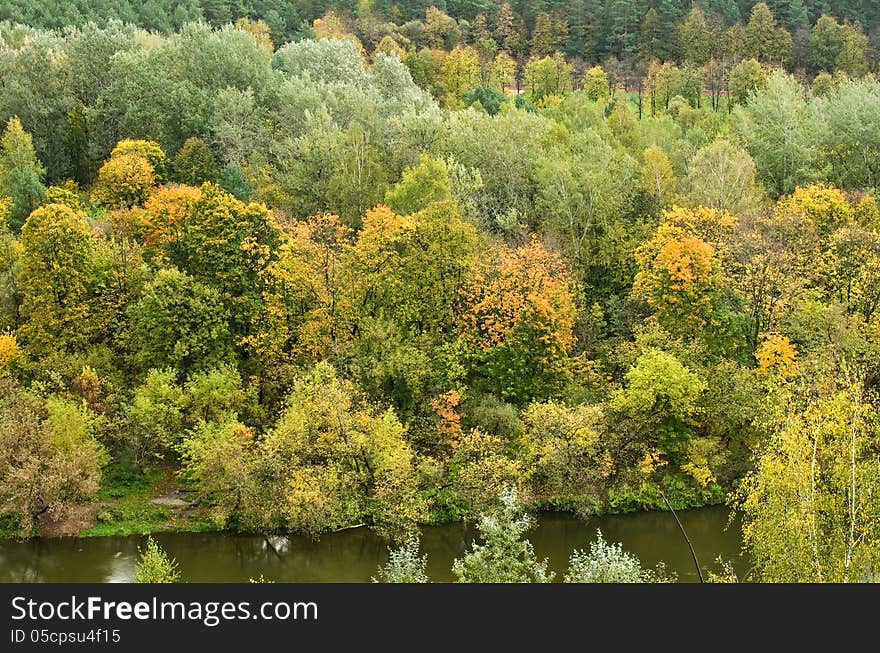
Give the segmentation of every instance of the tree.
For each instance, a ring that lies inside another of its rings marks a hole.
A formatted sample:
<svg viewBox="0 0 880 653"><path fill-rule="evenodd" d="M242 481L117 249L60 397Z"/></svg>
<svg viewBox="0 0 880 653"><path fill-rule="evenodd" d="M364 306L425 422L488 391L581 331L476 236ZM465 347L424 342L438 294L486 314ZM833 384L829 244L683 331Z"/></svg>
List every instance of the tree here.
<svg viewBox="0 0 880 653"><path fill-rule="evenodd" d="M693 204L710 207L735 215L739 215L755 207L759 196L755 180L755 165L747 151L726 140L720 139L698 150L688 165L688 182L690 189L690 199Z"/></svg>
<svg viewBox="0 0 880 653"><path fill-rule="evenodd" d="M165 153L161 147L157 142L150 140L143 140L125 139L118 142L111 152L110 158L131 154L137 154L145 158L153 169L159 182L163 182L167 180L167 159Z"/></svg>
<svg viewBox="0 0 880 653"><path fill-rule="evenodd" d="M868 49L868 37L861 31L860 26L844 25L844 37L841 49L835 60L835 70L845 73L851 77L862 77L869 71L869 65L866 59L866 53Z"/></svg>
<svg viewBox="0 0 880 653"><path fill-rule="evenodd" d="M97 202L111 208L129 208L142 205L156 183L155 170L147 158L136 152L129 152L113 156L102 165L98 173L98 179L92 191L92 198Z"/></svg>
<svg viewBox="0 0 880 653"><path fill-rule="evenodd" d="M134 450L134 457L137 462L149 458L161 459L175 452L175 446L182 439L184 432L184 411L186 396L183 390L177 383L177 371L173 369L154 369L150 369L143 384L135 388L131 401L126 410L126 417L130 430L129 441Z"/></svg>
<svg viewBox="0 0 880 653"><path fill-rule="evenodd" d="M682 210L676 207L666 212L652 239L642 245L636 255L640 267L633 283L633 293L645 299L657 312L657 318L662 326L674 334L693 334L718 331L724 281L720 258L716 246L708 242L692 229L675 224L675 216ZM717 211L699 208L708 221L722 224L730 217Z"/></svg>
<svg viewBox="0 0 880 653"><path fill-rule="evenodd" d="M831 16L824 14L816 22L810 31L809 46L809 61L813 70L817 72L821 71L832 72L836 71L836 64L844 44L844 28Z"/></svg>
<svg viewBox="0 0 880 653"><path fill-rule="evenodd" d="M816 176L817 172L815 168L818 148L826 126L804 100L802 89L797 81L780 73L774 73L768 81L766 90L757 96L745 107L737 107L734 130L754 160L758 177L764 184L770 194L777 197L792 192L796 186Z"/></svg>
<svg viewBox="0 0 880 653"><path fill-rule="evenodd" d="M641 180L641 187L648 195L652 197L659 207L667 207L672 203L676 188L676 180L672 165L666 153L660 148L656 146L650 146L644 150Z"/></svg>
<svg viewBox="0 0 880 653"><path fill-rule="evenodd" d="M138 546L139 558L136 565L135 578L135 583L178 583L180 576L176 561L165 553L152 537L148 537L145 549L141 550Z"/></svg>
<svg viewBox="0 0 880 653"><path fill-rule="evenodd" d="M359 323L370 318L392 319L407 333L413 336L430 335L435 336L451 333L462 287L466 280L475 255L477 231L459 217L452 202L436 202L409 216L400 216L381 206L367 213L362 230L343 263L339 309L342 324L350 325L355 333Z"/></svg>
<svg viewBox="0 0 880 653"><path fill-rule="evenodd" d="M412 450L406 440L406 431L392 410L382 412L367 404L350 383L339 378L329 364L321 363L297 382L286 401L284 410L274 429L261 441L260 452L271 489L275 492L270 510L281 515L290 528L315 533L328 528L362 523L366 520L381 527L394 536L411 535L423 511L422 501L418 495Z"/></svg>
<svg viewBox="0 0 880 653"><path fill-rule="evenodd" d="M684 60L698 66L704 65L710 58L714 49L714 38L702 10L698 7L693 7L684 20L677 28L678 49Z"/></svg>
<svg viewBox="0 0 880 653"><path fill-rule="evenodd" d="M661 59L662 53L662 38L661 23L656 8L650 7L642 19L638 39L638 55L640 60L645 63Z"/></svg>
<svg viewBox="0 0 880 653"><path fill-rule="evenodd" d="M540 13L535 16L535 20L530 42L532 57L545 57L551 55L555 50L559 44L559 38L554 29L554 25L550 15L546 13Z"/></svg>
<svg viewBox="0 0 880 653"><path fill-rule="evenodd" d="M843 192L832 184L816 183L797 187L794 192L780 200L777 205L777 210L781 212L796 212L801 214L809 220L820 237L826 237L839 228L846 226L853 220L853 209Z"/></svg>
<svg viewBox="0 0 880 653"><path fill-rule="evenodd" d="M164 269L159 272L154 280L144 288L142 297L128 309L133 340L131 344L136 359L144 370L154 367L172 367L183 377L191 372L210 368L229 360L232 355L232 345L227 314L217 291L200 283L185 273L172 269Z"/></svg>
<svg viewBox="0 0 880 653"><path fill-rule="evenodd" d="M378 569L378 578L373 576L372 581L376 583L425 583L430 582L426 573L427 561L427 554L419 556L419 540L412 539L395 549L389 548L389 561Z"/></svg>
<svg viewBox="0 0 880 653"><path fill-rule="evenodd" d="M880 103L880 83L869 78L838 82L827 76L828 88L821 102L815 102L819 113L828 126L822 146L822 153L831 166L828 177L844 188L872 188L878 183L878 170L875 162L880 151L880 132L876 131L877 110ZM814 86L820 83L821 75L814 82Z"/></svg>
<svg viewBox="0 0 880 653"><path fill-rule="evenodd" d="M509 2L503 2L500 6L496 18L496 22L495 37L501 48L509 54L513 56L520 54L524 46L525 36L523 26L514 13Z"/></svg>
<svg viewBox="0 0 880 653"><path fill-rule="evenodd" d="M533 519L519 506L516 491L508 490L499 495L500 505L492 512L482 516L477 525L483 544L473 542L470 550L464 557L453 562L453 570L458 582L471 583L510 583L551 582L554 574L547 569L548 561L538 561L534 554L532 544L523 536L533 525Z"/></svg>
<svg viewBox="0 0 880 653"><path fill-rule="evenodd" d="M516 487L523 481L524 471L520 463L512 458L507 443L499 437L476 429L464 434L454 428L438 429L443 439L440 451L445 453L444 449L451 449L453 453L447 464L451 493L458 503L461 514L475 517L492 508L497 502L499 494L509 487ZM437 403L432 404L437 410Z"/></svg>
<svg viewBox="0 0 880 653"><path fill-rule="evenodd" d="M446 55L440 67L441 78L446 92L445 102L452 107L458 106L462 96L467 90L477 85L479 81L479 60L476 51L468 46L458 46Z"/></svg>
<svg viewBox="0 0 880 653"><path fill-rule="evenodd" d="M190 137L176 154L173 163L174 178L177 182L194 186L198 186L205 182L216 182L219 172L216 160L210 148L202 139L195 137Z"/></svg>
<svg viewBox="0 0 880 653"><path fill-rule="evenodd" d="M739 507L744 516L744 539L754 559L760 579L766 582L863 582L875 579L880 567L879 549L880 535L877 503L873 499L880 488L880 471L871 434L875 413L858 382L851 382L825 395L804 397L797 385L783 390L783 401L777 411L769 416L771 436L759 459L756 470L748 476L739 498Z"/></svg>
<svg viewBox="0 0 880 653"><path fill-rule="evenodd" d="M641 354L626 374L626 385L612 395L609 407L619 415L635 421L641 438L655 447L672 461L680 464L685 462L689 440L693 434L694 420L699 411L699 398L706 389L706 381L689 369L669 353L655 349L649 349Z"/></svg>
<svg viewBox="0 0 880 653"><path fill-rule="evenodd" d="M552 400L547 402L530 404L522 413L524 431L521 441L521 456L536 495L563 499L581 514L590 514L605 504L608 489L618 470L617 449L619 444L606 429L602 406L568 406Z"/></svg>
<svg viewBox="0 0 880 653"><path fill-rule="evenodd" d="M500 51L494 57L488 82L491 87L498 89L501 93L505 93L506 89L513 84L516 71L516 63L508 53L504 51Z"/></svg>
<svg viewBox="0 0 880 653"><path fill-rule="evenodd" d="M40 204L45 194L45 187L41 184L46 171L36 158L31 135L24 131L20 120L16 117L11 117L8 122L0 140L0 198L9 197L12 201L5 223L15 232L19 230L28 214Z"/></svg>
<svg viewBox="0 0 880 653"><path fill-rule="evenodd" d="M773 63L782 64L787 62L791 54L792 42L791 36L785 28L777 27L775 18L765 2L759 2L753 8L744 35L745 41L744 45L748 56L756 59L762 63L769 64Z"/></svg>
<svg viewBox="0 0 880 653"><path fill-rule="evenodd" d="M411 215L419 211L432 202L451 199L451 187L446 165L443 161L431 158L427 153L420 156L418 165L405 169L402 174L400 181L386 193L385 202L395 213L402 215Z"/></svg>
<svg viewBox="0 0 880 653"><path fill-rule="evenodd" d="M584 92L591 100L596 101L607 98L610 94L610 90L608 74L598 65L591 68L584 73L583 88Z"/></svg>
<svg viewBox="0 0 880 653"><path fill-rule="evenodd" d="M659 573L644 569L637 557L623 550L621 543L607 543L600 530L597 530L597 539L590 544L589 552L582 550L575 550L570 557L568 570L564 578L565 583L622 583L667 582L671 580L665 576L665 571L661 568Z"/></svg>
<svg viewBox="0 0 880 653"><path fill-rule="evenodd" d="M274 45L271 39L270 31L269 27L265 21L261 19L255 21L245 17L235 20L235 28L251 34L260 46L265 48L270 53L274 53Z"/></svg>
<svg viewBox="0 0 880 653"><path fill-rule="evenodd" d="M70 528L64 525L65 519L80 517L84 506L93 501L98 490L102 468L108 460L105 448L95 439L99 420L89 410L69 400L54 395L44 401L26 392L8 377L0 375L0 444L4 452L0 465L0 512L12 514L22 535L32 535L38 524L45 521L61 525L62 532L70 532Z"/></svg>
<svg viewBox="0 0 880 653"><path fill-rule="evenodd" d="M21 243L22 247L20 280L22 328L21 333L29 349L35 352L45 352L55 349L83 349L87 343L92 325L89 304L91 269L95 249L91 231L84 215L60 204L48 204L32 212L22 228Z"/></svg>
<svg viewBox="0 0 880 653"><path fill-rule="evenodd" d="M573 66L566 62L565 58L559 53L555 53L552 57L545 57L540 59L532 58L526 66L525 75L526 84L532 98L537 101L552 95L562 95L572 90L573 78Z"/></svg>
<svg viewBox="0 0 880 653"><path fill-rule="evenodd" d="M519 248L504 247L500 251L488 252L491 256L469 281L466 289L467 307L460 317L467 338L479 353L473 373L482 378L487 390L507 400L522 403L549 395L565 381L567 357L574 343L573 327L575 313L571 278L561 259L546 250L538 240L534 238Z"/></svg>
<svg viewBox="0 0 880 653"><path fill-rule="evenodd" d="M3 204L0 200L0 329L5 331L15 328L19 325L21 296L20 287L20 272L23 249L20 241L14 237L6 227L3 218ZM9 206L12 202L8 202L5 206Z"/></svg>
<svg viewBox="0 0 880 653"><path fill-rule="evenodd" d="M756 59L747 59L739 63L730 71L728 85L731 97L739 104L746 104L751 97L766 87L768 79L768 73Z"/></svg>
<svg viewBox="0 0 880 653"><path fill-rule="evenodd" d="M251 331L253 318L260 310L262 290L259 284L261 272L276 259L278 249L283 240L283 234L272 213L263 204L253 203L245 204L212 184L205 184L191 202L187 199L181 212L181 219L174 224L176 237L165 244L164 250L169 260L179 269L197 281L217 291L225 307L231 335L235 338L246 337Z"/></svg>

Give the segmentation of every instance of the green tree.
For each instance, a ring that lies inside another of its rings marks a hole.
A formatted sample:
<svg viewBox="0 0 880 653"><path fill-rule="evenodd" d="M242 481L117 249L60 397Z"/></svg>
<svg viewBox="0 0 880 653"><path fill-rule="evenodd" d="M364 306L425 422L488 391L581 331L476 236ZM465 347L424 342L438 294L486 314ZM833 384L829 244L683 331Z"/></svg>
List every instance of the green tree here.
<svg viewBox="0 0 880 653"><path fill-rule="evenodd" d="M862 77L868 72L869 66L866 55L869 46L868 37L864 34L859 25L844 25L844 37L842 47L835 60L835 69L852 77Z"/></svg>
<svg viewBox="0 0 880 653"><path fill-rule="evenodd" d="M709 60L713 53L715 43L715 39L702 10L698 7L693 7L684 20L677 28L676 36L678 41L678 49L683 59L697 66L702 66Z"/></svg>
<svg viewBox="0 0 880 653"><path fill-rule="evenodd" d="M395 549L389 547L389 561L378 569L378 577L373 577L372 581L378 583L425 583L430 582L426 573L427 561L427 554L419 556L419 539L412 539Z"/></svg>
<svg viewBox="0 0 880 653"><path fill-rule="evenodd" d="M174 157L173 164L174 178L180 183L197 186L205 182L216 182L219 172L216 160L210 148L202 139L195 137L190 137L183 145Z"/></svg>
<svg viewBox="0 0 880 653"><path fill-rule="evenodd" d="M810 51L809 59L812 69L817 72L821 71L832 72L836 69L836 64L844 43L844 28L831 16L823 14L811 29L809 41Z"/></svg>
<svg viewBox="0 0 880 653"><path fill-rule="evenodd" d="M719 139L697 151L688 164L688 180L690 200L695 205L701 205L738 215L755 207L759 198L759 194L755 179L755 165L748 153L740 147L724 139Z"/></svg>
<svg viewBox="0 0 880 653"><path fill-rule="evenodd" d="M765 88L768 80L768 73L756 59L748 59L738 63L730 72L728 82L730 95L734 101L740 104L744 104L748 102L751 96Z"/></svg>
<svg viewBox="0 0 880 653"><path fill-rule="evenodd" d="M559 44L559 39L554 29L554 25L550 15L542 12L536 15L530 42L530 52L533 57L546 57L552 54Z"/></svg>
<svg viewBox="0 0 880 653"><path fill-rule="evenodd" d="M733 129L754 160L758 176L771 195L778 196L792 192L796 186L817 176L816 162L819 145L822 141L825 128L824 121L806 104L801 86L797 81L781 73L774 73L768 81L766 90L757 96L745 107L737 107Z"/></svg>
<svg viewBox="0 0 880 653"><path fill-rule="evenodd" d="M385 202L394 212L400 215L411 215L423 209L432 202L451 199L451 186L446 165L443 161L435 159L426 154L420 156L418 165L405 169L399 182L386 193Z"/></svg>
<svg viewBox="0 0 880 653"><path fill-rule="evenodd" d="M744 35L744 45L748 56L754 58L763 63L769 64L773 63L780 64L786 63L790 57L792 46L792 38L788 31L781 27L777 27L776 20L766 3L760 2L753 7Z"/></svg>
<svg viewBox="0 0 880 653"><path fill-rule="evenodd" d="M688 443L693 434L694 420L699 411L699 397L707 388L705 381L670 354L656 349L649 349L639 356L635 363L626 374L626 386L612 394L610 407L619 414L639 423L638 432L672 461L680 463L684 462Z"/></svg>
<svg viewBox="0 0 880 653"><path fill-rule="evenodd" d="M8 122L0 140L0 198L7 197L13 200L5 223L15 232L20 229L25 219L42 201L45 194L45 188L42 183L46 170L36 158L31 135L24 131L20 120L16 117L11 117Z"/></svg>
<svg viewBox="0 0 880 653"><path fill-rule="evenodd" d="M87 343L92 325L89 304L91 269L95 248L92 234L84 214L60 204L48 204L32 212L22 228L21 241L22 248L20 285L21 297L22 335L29 348L36 352L44 352L55 349L83 349Z"/></svg>
<svg viewBox="0 0 880 653"><path fill-rule="evenodd" d="M165 553L152 537L148 537L145 549L138 547L139 557L136 565L135 578L135 583L178 583L180 576L176 561Z"/></svg>
<svg viewBox="0 0 880 653"><path fill-rule="evenodd" d="M328 528L368 522L380 526L394 536L411 535L423 512L422 499L417 495L418 483L413 464L413 452L406 439L406 431L392 410L381 412L366 403L350 383L339 378L331 366L323 362L297 382L274 429L261 442L262 463L269 472L270 489L274 492L272 512L280 512L286 524L293 529L316 533Z"/></svg>
<svg viewBox="0 0 880 653"><path fill-rule="evenodd" d="M157 367L172 367L183 377L191 372L210 368L229 360L233 353L227 314L218 292L200 283L185 273L172 269L164 269L159 272L154 280L145 287L142 297L128 309L132 333L132 349L142 370Z"/></svg>
<svg viewBox="0 0 880 653"><path fill-rule="evenodd" d="M483 515L476 526L483 543L473 542L470 549L463 558L454 560L452 569L459 583L510 583L551 582L555 574L547 569L549 563L537 560L532 545L524 536L533 526L533 520L519 505L516 492L508 489L500 495L500 505L492 512Z"/></svg>
<svg viewBox="0 0 880 653"><path fill-rule="evenodd" d="M572 90L573 78L573 68L559 52L550 57L530 60L525 69L525 81L531 96L536 102L550 95L563 95Z"/></svg>

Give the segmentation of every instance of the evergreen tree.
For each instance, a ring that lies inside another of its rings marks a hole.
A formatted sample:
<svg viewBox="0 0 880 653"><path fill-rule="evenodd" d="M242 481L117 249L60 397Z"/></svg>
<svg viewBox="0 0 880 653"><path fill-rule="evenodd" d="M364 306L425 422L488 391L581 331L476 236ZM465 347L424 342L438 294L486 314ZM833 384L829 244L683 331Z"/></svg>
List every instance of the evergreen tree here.
<svg viewBox="0 0 880 653"><path fill-rule="evenodd" d="M10 118L0 141L0 201L4 196L13 200L8 219L9 225L15 232L19 230L28 214L41 202L45 194L45 188L41 182L46 170L36 158L31 135L24 130L20 121L17 117Z"/></svg>

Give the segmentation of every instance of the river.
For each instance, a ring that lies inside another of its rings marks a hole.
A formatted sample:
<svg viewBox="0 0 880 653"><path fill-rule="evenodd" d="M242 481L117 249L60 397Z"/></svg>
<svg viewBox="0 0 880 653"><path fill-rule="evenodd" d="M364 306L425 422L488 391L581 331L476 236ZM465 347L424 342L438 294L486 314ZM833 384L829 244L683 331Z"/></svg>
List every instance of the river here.
<svg viewBox="0 0 880 653"><path fill-rule="evenodd" d="M158 543L178 561L183 582L244 582L262 575L265 579L280 582L368 582L387 558L386 542L368 529L360 528L327 534L316 540L301 536L264 538L260 536L219 533L161 533L154 536ZM624 515L596 517L583 521L566 514L546 513L538 514L538 525L528 534L538 556L547 558L560 581L573 548L588 548L599 528L608 542L621 542L626 550L638 556L644 566L653 566L661 561L685 583L698 580L691 554L671 512L649 512ZM106 537L15 540L0 541L0 582L127 582L133 580L138 548L146 539L141 536L110 536ZM741 554L741 526L736 520L729 526L729 511L723 506L678 512L704 571L717 568L713 561L719 556L732 562L741 579L748 570L748 562ZM434 581L452 581L452 559L461 556L476 535L472 526L452 524L422 529L422 550L428 554L428 576Z"/></svg>

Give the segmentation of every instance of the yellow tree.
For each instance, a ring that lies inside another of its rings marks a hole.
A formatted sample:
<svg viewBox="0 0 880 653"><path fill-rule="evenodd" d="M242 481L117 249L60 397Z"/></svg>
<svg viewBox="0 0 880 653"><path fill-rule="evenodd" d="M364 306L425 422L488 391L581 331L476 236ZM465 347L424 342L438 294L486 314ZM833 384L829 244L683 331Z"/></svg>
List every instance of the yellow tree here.
<svg viewBox="0 0 880 653"><path fill-rule="evenodd" d="M823 396L802 398L809 393L797 384L784 388L776 411L766 419L772 434L758 461L757 468L748 476L739 497L739 507L744 517L744 540L752 555L760 580L767 582L875 582L880 572L880 467L876 451L876 409L866 398L860 383L854 382Z"/></svg>
<svg viewBox="0 0 880 653"><path fill-rule="evenodd" d="M455 107L459 105L462 96L465 92L479 83L479 56L473 48L468 46L457 46L446 55L440 67L442 83L446 90L445 100L448 105Z"/></svg>
<svg viewBox="0 0 880 653"><path fill-rule="evenodd" d="M277 250L277 258L260 272L260 284L263 289L261 310L255 319L253 332L243 342L260 362L263 385L271 394L269 400L290 384L289 380L303 364L312 364L332 354L336 326L335 315L339 291L340 257L350 238L350 230L333 214L321 214L297 222L288 229L287 237Z"/></svg>
<svg viewBox="0 0 880 653"><path fill-rule="evenodd" d="M575 311L572 280L569 271L559 257L549 252L535 237L521 247L503 247L486 252L476 273L466 288L467 307L462 317L465 336L476 347L478 364L474 369L477 384L506 399L521 402L549 396L566 381L568 356L574 344L573 330Z"/></svg>
<svg viewBox="0 0 880 653"><path fill-rule="evenodd" d="M78 349L87 343L90 324L88 304L88 292L94 248L93 238L84 214L61 204L49 204L39 208L30 214L22 228L21 242L22 246L20 287L22 295L21 313L24 323L20 331L29 349L41 352L56 349Z"/></svg>
<svg viewBox="0 0 880 653"><path fill-rule="evenodd" d="M454 203L448 201L431 203L423 210L408 216L395 215L388 207L380 206L366 213L363 227L354 245L346 253L341 285L340 318L355 334L361 321L373 318L391 319L408 334L415 336L429 335L435 337L451 333L460 299L460 290L473 264L477 234L474 227L460 218Z"/></svg>
<svg viewBox="0 0 880 653"><path fill-rule="evenodd" d="M132 151L111 156L99 169L97 182L92 190L92 198L98 203L110 208L127 208L142 205L157 181L154 167L146 157L137 152Z"/></svg>
<svg viewBox="0 0 880 653"><path fill-rule="evenodd" d="M711 232L724 230L725 215L715 210L702 208L691 212L674 206L670 211L664 212L664 216L653 237L639 248L636 255L639 266L633 285L633 292L654 308L660 324L673 334L689 335L717 331L720 326L718 315L725 282L718 245L721 240Z"/></svg>
<svg viewBox="0 0 880 653"><path fill-rule="evenodd" d="M790 210L797 211L810 218L820 236L826 236L838 228L846 225L853 220L853 209L847 200L846 195L832 184L818 183L803 187L799 187L791 194L781 199L778 204L778 211Z"/></svg>

